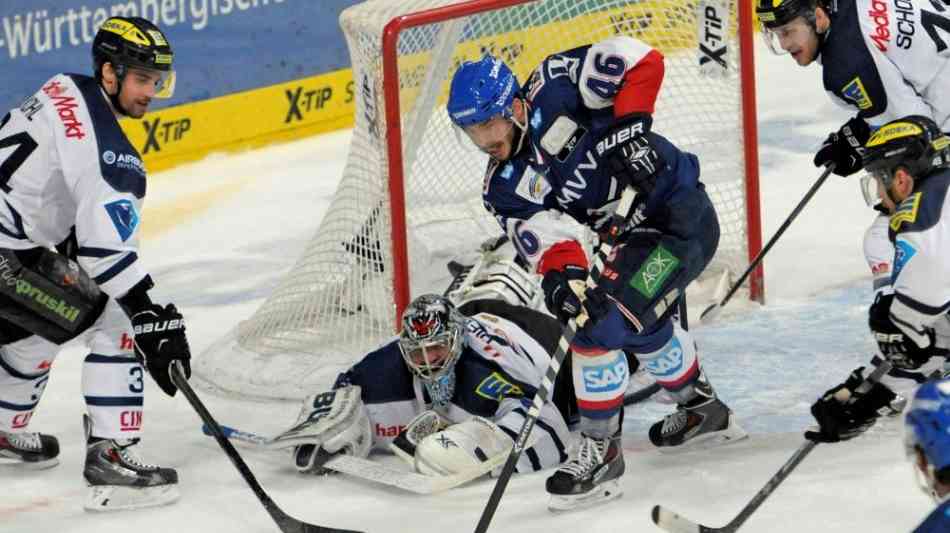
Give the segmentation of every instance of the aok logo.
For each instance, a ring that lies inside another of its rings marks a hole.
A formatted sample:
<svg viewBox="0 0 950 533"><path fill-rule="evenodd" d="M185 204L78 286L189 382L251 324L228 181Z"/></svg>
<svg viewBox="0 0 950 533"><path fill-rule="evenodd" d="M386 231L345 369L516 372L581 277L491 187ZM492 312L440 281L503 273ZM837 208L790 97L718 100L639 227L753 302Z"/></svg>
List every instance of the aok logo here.
<svg viewBox="0 0 950 533"><path fill-rule="evenodd" d="M143 414L141 410L129 410L120 412L120 431L141 431Z"/></svg>
<svg viewBox="0 0 950 533"><path fill-rule="evenodd" d="M162 146L169 143L180 141L191 128L192 124L191 119L186 117L176 120L162 122L160 117L156 117L152 122L146 120L142 122L144 128L147 136L142 153L147 154L152 151L159 152Z"/></svg>
<svg viewBox="0 0 950 533"><path fill-rule="evenodd" d="M292 90L285 90L285 94L289 105L287 113L285 117L284 124L297 120L302 122L304 113L311 112L323 108L327 102L331 100L333 95L332 87L326 86L319 88L304 91L304 87L300 86Z"/></svg>

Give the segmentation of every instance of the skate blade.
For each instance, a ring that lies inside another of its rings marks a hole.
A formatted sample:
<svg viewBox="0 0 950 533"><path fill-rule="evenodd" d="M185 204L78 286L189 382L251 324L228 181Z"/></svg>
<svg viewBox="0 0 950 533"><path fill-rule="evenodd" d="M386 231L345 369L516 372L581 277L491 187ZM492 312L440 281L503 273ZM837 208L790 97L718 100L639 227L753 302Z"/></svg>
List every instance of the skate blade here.
<svg viewBox="0 0 950 533"><path fill-rule="evenodd" d="M27 470L39 470L48 469L56 466L60 463L57 457L39 461L24 461L17 458L16 459L3 457L4 458L0 458L0 468L8 469Z"/></svg>
<svg viewBox="0 0 950 533"><path fill-rule="evenodd" d="M691 439L682 444L675 446L665 446L656 448L662 453L667 454L677 454L692 451L709 449L739 441L748 437L747 432L734 420L734 415L730 414L728 426L720 431L706 433Z"/></svg>
<svg viewBox="0 0 950 533"><path fill-rule="evenodd" d="M84 506L85 510L93 512L105 512L126 510L160 506L171 504L179 499L180 493L177 483L150 487L102 486L96 486L90 487Z"/></svg>
<svg viewBox="0 0 950 533"><path fill-rule="evenodd" d="M548 505L549 511L556 513L562 513L589 508L621 497L624 493L617 479L602 483L586 494L576 495L551 495Z"/></svg>

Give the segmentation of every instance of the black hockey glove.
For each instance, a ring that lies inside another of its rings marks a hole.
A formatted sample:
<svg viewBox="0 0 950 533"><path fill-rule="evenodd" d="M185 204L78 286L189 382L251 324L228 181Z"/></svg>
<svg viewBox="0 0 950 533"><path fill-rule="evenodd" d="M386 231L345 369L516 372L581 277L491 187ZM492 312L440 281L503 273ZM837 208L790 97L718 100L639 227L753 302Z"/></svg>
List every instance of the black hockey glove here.
<svg viewBox="0 0 950 533"><path fill-rule="evenodd" d="M596 145L598 153L605 159L614 176L622 185L634 188L638 193L649 194L655 186L657 170L666 163L654 148L651 141L653 134L649 132L653 121L649 115L635 113L620 119Z"/></svg>
<svg viewBox="0 0 950 533"><path fill-rule="evenodd" d="M187 378L191 376L190 361L191 355L185 332L185 324L181 314L173 304L168 304L163 308L156 304L151 304L145 309L134 314L131 318L134 336L135 354L146 367L154 380L167 395L174 396L178 390L169 377L169 365L174 360L181 360Z"/></svg>
<svg viewBox="0 0 950 533"><path fill-rule="evenodd" d="M582 310L580 297L577 295L585 289L588 272L586 268L574 265L566 265L563 270L552 269L545 274L542 280L542 287L545 297L545 303L549 311L557 317L559 321L565 324L570 320L578 316Z"/></svg>
<svg viewBox="0 0 950 533"><path fill-rule="evenodd" d="M866 395L853 392L864 382L863 366L852 372L844 383L826 391L811 407L811 412L819 426L819 431L805 431L805 438L817 442L838 442L856 437L871 427L880 415L895 413L890 403L898 397L887 386L877 382Z"/></svg>
<svg viewBox="0 0 950 533"><path fill-rule="evenodd" d="M834 174L841 176L850 176L862 168L862 155L864 147L870 136L870 129L867 123L862 119L855 117L846 122L839 130L830 134L814 157L814 163L817 168L835 162Z"/></svg>
<svg viewBox="0 0 950 533"><path fill-rule="evenodd" d="M869 326L883 356L887 358L897 368L908 370L915 370L928 361L932 354L933 332L928 330L930 341L927 347L919 347L914 340L906 336L893 322L890 317L890 309L894 298L894 294L884 295L878 294L869 311Z"/></svg>

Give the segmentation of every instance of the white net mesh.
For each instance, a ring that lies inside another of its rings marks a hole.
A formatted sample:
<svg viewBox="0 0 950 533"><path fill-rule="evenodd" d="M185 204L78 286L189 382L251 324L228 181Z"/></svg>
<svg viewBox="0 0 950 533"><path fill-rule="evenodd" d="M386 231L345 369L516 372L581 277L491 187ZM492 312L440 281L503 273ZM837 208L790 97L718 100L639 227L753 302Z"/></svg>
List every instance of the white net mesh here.
<svg viewBox="0 0 950 533"><path fill-rule="evenodd" d="M735 0L703 0L702 5L684 0L543 0L403 30L398 41L399 90L405 181L405 213L408 231L410 293L439 292L448 284L444 265L451 256L470 251L487 237L501 232L481 203L481 187L488 156L468 151L457 140L444 109L450 79L460 61L477 59L486 51L504 59L522 82L547 55L621 34L634 36L658 48L666 57L666 74L654 117L654 129L701 158L702 179L716 204L722 228L722 241L710 272L740 271L748 264L740 90ZM296 265L252 318L239 324L228 336L196 359L196 374L210 386L243 396L265 398L298 398L331 384L337 372L394 333L393 262L384 116L381 49L383 27L396 16L454 3L449 0L374 0L350 8L340 16L351 54L356 92L356 123L345 172L330 208ZM697 35L706 30L697 15L709 1L728 8L726 70L703 76L699 64Z"/></svg>

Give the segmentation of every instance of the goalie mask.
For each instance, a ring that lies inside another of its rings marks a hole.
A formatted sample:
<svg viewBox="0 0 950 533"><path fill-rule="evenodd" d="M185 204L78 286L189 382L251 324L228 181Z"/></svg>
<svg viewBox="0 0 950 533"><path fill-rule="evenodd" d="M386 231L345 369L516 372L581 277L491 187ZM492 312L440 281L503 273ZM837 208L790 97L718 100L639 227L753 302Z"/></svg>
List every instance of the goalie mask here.
<svg viewBox="0 0 950 533"><path fill-rule="evenodd" d="M450 375L454 375L453 369L462 351L464 318L447 298L433 294L427 294L414 299L403 313L402 322L403 328L398 341L400 350L406 363L412 372L426 382L441 383Z"/></svg>

